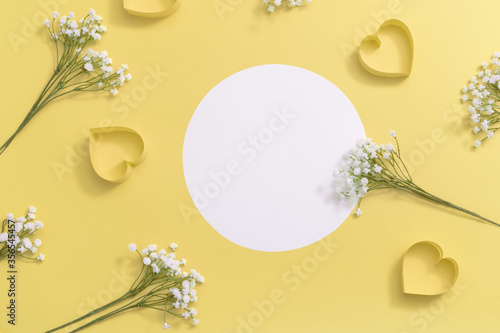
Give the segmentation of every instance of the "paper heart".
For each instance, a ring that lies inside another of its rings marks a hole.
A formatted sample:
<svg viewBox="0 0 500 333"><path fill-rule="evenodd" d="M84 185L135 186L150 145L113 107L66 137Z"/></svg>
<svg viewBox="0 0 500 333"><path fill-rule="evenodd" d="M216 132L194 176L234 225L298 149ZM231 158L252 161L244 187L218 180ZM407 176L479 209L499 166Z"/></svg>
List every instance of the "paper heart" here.
<svg viewBox="0 0 500 333"><path fill-rule="evenodd" d="M90 129L89 144L90 160L95 171L101 178L114 183L121 183L128 179L131 175L133 167L143 162L146 156L146 151L143 139L137 132L129 128L116 126Z"/></svg>
<svg viewBox="0 0 500 333"><path fill-rule="evenodd" d="M456 261L450 258L443 258L443 252L441 247L436 243L429 241L424 241L415 244L408 249L403 258L403 290L405 294L428 295L438 295L449 291L454 285L457 279L459 270Z"/></svg>
<svg viewBox="0 0 500 333"><path fill-rule="evenodd" d="M152 18L156 18L165 17L172 14L178 10L182 4L182 0L123 0L123 5L125 9L129 14L137 16Z"/></svg>
<svg viewBox="0 0 500 333"><path fill-rule="evenodd" d="M391 19L384 22L379 28L375 35L371 35L367 36L362 40L358 50L358 57L361 64L367 71L378 76L393 77L402 77L410 75L412 68L414 53L414 47L412 35L408 27L401 21L395 19ZM370 61L368 55L363 52L370 42L375 42L378 52L382 45L382 43L377 35L388 26L394 26L402 30L408 42L408 47L409 59L398 59L395 51L390 58L384 60L391 63L395 63L406 60L408 63L404 68L391 70L383 69L382 65L372 59ZM366 62L372 62L371 65Z"/></svg>

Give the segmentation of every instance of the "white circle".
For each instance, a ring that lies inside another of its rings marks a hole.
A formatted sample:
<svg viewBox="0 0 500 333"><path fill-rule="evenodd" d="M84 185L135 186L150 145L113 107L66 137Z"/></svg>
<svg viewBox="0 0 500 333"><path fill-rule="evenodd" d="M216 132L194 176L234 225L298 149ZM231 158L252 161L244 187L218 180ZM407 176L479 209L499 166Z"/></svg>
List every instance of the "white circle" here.
<svg viewBox="0 0 500 333"><path fill-rule="evenodd" d="M333 170L339 167L344 154L354 147L357 140L365 137L363 125L354 107L345 95L333 84L319 75L301 68L284 65L264 65L243 70L223 80L206 95L196 110L188 126L183 147L183 166L188 190L195 204L204 218L224 237L237 244L251 249L263 251L282 251L296 249L313 243L328 235L342 224L355 206L356 202L337 200L333 184Z"/></svg>

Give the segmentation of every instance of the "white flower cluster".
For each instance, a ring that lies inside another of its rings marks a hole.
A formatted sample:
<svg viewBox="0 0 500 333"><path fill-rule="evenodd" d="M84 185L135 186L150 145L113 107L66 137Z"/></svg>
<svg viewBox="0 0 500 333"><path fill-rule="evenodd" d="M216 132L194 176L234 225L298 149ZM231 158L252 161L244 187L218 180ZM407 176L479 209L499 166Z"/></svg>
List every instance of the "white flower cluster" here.
<svg viewBox="0 0 500 333"><path fill-rule="evenodd" d="M44 227L43 223L36 219L36 207L30 205L28 213L26 216L19 217L15 219L12 213L7 214L7 217L2 227L2 232L0 235L0 245L2 245L0 252L0 258L4 258L4 252L6 253L10 247L14 247L15 251L25 258L28 253L36 254L42 243L40 239L33 240L29 238L36 233L36 231ZM44 261L46 255L39 254L36 260ZM9 230L13 228L12 235L9 235Z"/></svg>
<svg viewBox="0 0 500 333"><path fill-rule="evenodd" d="M267 4L268 8L267 7L268 12L273 13L277 7L279 7L282 5L283 1L285 1L288 3L289 7L297 7L302 6L303 2L303 0L264 0L262 1ZM306 3L309 3L313 0L305 0Z"/></svg>
<svg viewBox="0 0 500 333"><path fill-rule="evenodd" d="M378 145L369 138L359 140L356 146L344 156L345 160L345 167L341 170L335 170L334 174L337 178L338 184L335 191L343 198L353 198L362 199L370 191L386 188L400 184L401 180L405 181L412 180L400 156L399 145L395 131L391 131L390 134L396 141L397 145L396 148L392 143ZM362 213L359 206L355 213L359 217Z"/></svg>
<svg viewBox="0 0 500 333"><path fill-rule="evenodd" d="M47 19L44 24L49 30L51 38L55 40L56 47L60 41L64 48L61 60L68 60L73 59L76 63L75 67L79 67L85 72L93 75L93 79L85 82L90 84L78 87L78 90L89 90L88 87L95 85L101 90L106 90L111 92L113 96L118 93L117 86L121 86L132 78L132 74L124 74L128 67L127 65L122 65L116 72L111 66L113 60L109 58L106 51L99 52L89 49L85 54L83 51L87 43L101 39L101 35L107 30L106 26L101 24L102 17L95 14L97 13L91 8L88 15L78 21L78 24L74 19L75 15L71 12L66 16L59 17L59 13L53 11L53 18L52 22Z"/></svg>
<svg viewBox="0 0 500 333"><path fill-rule="evenodd" d="M462 88L462 102L467 103L473 125L473 133L476 134L483 132L485 136L482 140L475 140L474 145L477 148L481 147L482 142L487 139L493 137L495 132L499 129L500 117L499 107L497 103L500 101L500 52L494 52L491 63L483 62L480 70L476 75L472 77L468 84Z"/></svg>
<svg viewBox="0 0 500 333"><path fill-rule="evenodd" d="M166 277L179 277L181 282L179 286L170 288L168 290L171 296L169 305L176 309L184 310L181 314L176 315L185 319L192 319L192 324L196 326L200 321L196 318L197 312L194 308L189 306L191 302L197 302L198 298L195 288L197 283L204 283L205 280L203 276L195 270L191 268L190 272L183 272L181 267L187 264L186 259L177 260L175 252L178 245L173 242L170 246L172 252L168 253L165 249L158 250L157 245L153 244L149 245L140 252L137 249L136 244L133 243L129 244L129 251L139 253L143 262L144 267L148 270L157 275L163 275ZM164 328L166 329L170 327L165 321Z"/></svg>
<svg viewBox="0 0 500 333"><path fill-rule="evenodd" d="M60 16L58 12L53 12L53 17L52 22L47 19L43 22L45 26L51 30L51 39L63 39L63 42L70 39L80 44L84 44L90 40L100 40L103 32L107 31L107 26L101 25L102 17L96 14L95 10L90 9L88 15L78 21L80 25L74 20L75 16L74 12L69 12L68 16ZM53 27L59 25L59 31L56 31Z"/></svg>

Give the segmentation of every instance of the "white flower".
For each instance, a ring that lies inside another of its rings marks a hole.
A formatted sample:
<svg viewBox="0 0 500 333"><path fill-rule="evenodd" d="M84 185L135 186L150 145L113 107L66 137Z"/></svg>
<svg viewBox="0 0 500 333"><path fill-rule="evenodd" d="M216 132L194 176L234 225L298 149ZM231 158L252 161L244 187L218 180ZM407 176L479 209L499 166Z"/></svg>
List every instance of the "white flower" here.
<svg viewBox="0 0 500 333"><path fill-rule="evenodd" d="M16 233L17 233L21 232L24 226L23 223L19 222L18 222L14 224L16 225L15 226L14 228Z"/></svg>
<svg viewBox="0 0 500 333"><path fill-rule="evenodd" d="M58 17L59 15L59 13L55 11L53 13L52 11L53 19L54 19Z"/></svg>
<svg viewBox="0 0 500 333"><path fill-rule="evenodd" d="M26 218L24 217L20 217L16 219L16 221L22 223L26 222Z"/></svg>
<svg viewBox="0 0 500 333"><path fill-rule="evenodd" d="M185 318L183 319L188 319L190 317L190 313L191 312L187 311L183 313L182 316L183 317Z"/></svg>
<svg viewBox="0 0 500 333"><path fill-rule="evenodd" d="M148 255L149 251L148 248L144 248L141 252L143 253L141 254Z"/></svg>
<svg viewBox="0 0 500 333"><path fill-rule="evenodd" d="M25 237L22 242L23 242L24 246L28 249L31 249L32 248L32 244L29 238Z"/></svg>
<svg viewBox="0 0 500 333"><path fill-rule="evenodd" d="M386 151L383 155L383 157L384 159L389 160L390 158L390 154L387 152Z"/></svg>
<svg viewBox="0 0 500 333"><path fill-rule="evenodd" d="M42 261L46 260L45 259L45 255L41 254L37 257L37 260Z"/></svg>
<svg viewBox="0 0 500 333"><path fill-rule="evenodd" d="M44 226L42 222L37 220L35 220L34 223L34 225L37 230L43 228Z"/></svg>
<svg viewBox="0 0 500 333"><path fill-rule="evenodd" d="M14 221L15 219L13 214L12 213L8 213L7 216L7 220L10 221Z"/></svg>
<svg viewBox="0 0 500 333"><path fill-rule="evenodd" d="M374 166L374 171L377 173L381 173L382 169L382 167L376 164Z"/></svg>
<svg viewBox="0 0 500 333"><path fill-rule="evenodd" d="M29 209L29 213L35 213L37 212L37 208L34 206L30 206Z"/></svg>
<svg viewBox="0 0 500 333"><path fill-rule="evenodd" d="M94 70L92 63L89 62L85 64L84 67L88 72L93 72Z"/></svg>
<svg viewBox="0 0 500 333"><path fill-rule="evenodd" d="M35 230L35 224L33 222L29 222L24 225L24 229L29 230L31 230L30 234L31 232L32 234Z"/></svg>
<svg viewBox="0 0 500 333"><path fill-rule="evenodd" d="M396 131L395 130L391 130L390 133L390 135L394 138L396 138Z"/></svg>
<svg viewBox="0 0 500 333"><path fill-rule="evenodd" d="M392 144L391 145L390 143L386 145L385 150L388 152L393 152L395 148Z"/></svg>
<svg viewBox="0 0 500 333"><path fill-rule="evenodd" d="M135 243L130 243L128 247L130 248L128 249L132 252L135 252L137 249L137 247Z"/></svg>
<svg viewBox="0 0 500 333"><path fill-rule="evenodd" d="M5 233L1 233L0 236L0 242L4 242L8 240L8 234L4 232Z"/></svg>
<svg viewBox="0 0 500 333"><path fill-rule="evenodd" d="M199 325L199 319L197 319L193 318L193 325L195 326Z"/></svg>
<svg viewBox="0 0 500 333"><path fill-rule="evenodd" d="M160 270L158 266L157 267L156 263L153 263L151 266L154 273L156 273L156 274L160 272Z"/></svg>
<svg viewBox="0 0 500 333"><path fill-rule="evenodd" d="M178 246L176 243L171 243L170 248L173 250L171 251L175 251Z"/></svg>
<svg viewBox="0 0 500 333"><path fill-rule="evenodd" d="M144 265L150 265L151 263L151 259L149 257L145 257L143 260Z"/></svg>
<svg viewBox="0 0 500 333"><path fill-rule="evenodd" d="M23 253L28 250L22 245L18 248L19 253L20 252Z"/></svg>
<svg viewBox="0 0 500 333"><path fill-rule="evenodd" d="M111 90L110 91L114 97L117 93L118 95L118 90L115 88Z"/></svg>
<svg viewBox="0 0 500 333"><path fill-rule="evenodd" d="M170 328L170 325L165 322L164 323L164 329L166 329Z"/></svg>
<svg viewBox="0 0 500 333"><path fill-rule="evenodd" d="M157 250L157 245L153 244L149 244L151 245L148 245L148 249L151 253L152 252Z"/></svg>
<svg viewBox="0 0 500 333"><path fill-rule="evenodd" d="M474 146L477 148L481 147L481 142L482 141L476 140L475 139Z"/></svg>
<svg viewBox="0 0 500 333"><path fill-rule="evenodd" d="M50 26L50 22L47 18L43 23L48 29Z"/></svg>
<svg viewBox="0 0 500 333"><path fill-rule="evenodd" d="M39 239L36 239L33 243L36 247L40 247L42 243L43 242Z"/></svg>
<svg viewBox="0 0 500 333"><path fill-rule="evenodd" d="M362 212L359 207L355 212L356 216L360 217L359 216L363 213Z"/></svg>

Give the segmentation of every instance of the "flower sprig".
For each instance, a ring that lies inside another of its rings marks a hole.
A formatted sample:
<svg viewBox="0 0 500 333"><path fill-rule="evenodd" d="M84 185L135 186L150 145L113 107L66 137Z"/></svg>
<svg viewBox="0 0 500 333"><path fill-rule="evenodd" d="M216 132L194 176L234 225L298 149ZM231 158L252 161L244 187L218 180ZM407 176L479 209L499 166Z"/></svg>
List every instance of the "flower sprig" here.
<svg viewBox="0 0 500 333"><path fill-rule="evenodd" d="M7 214L7 218L2 223L2 227L0 237L0 261L7 257L13 250L16 255L31 260L45 261L45 255L39 254L35 259L32 255L37 253L42 243L41 239L30 239L38 230L43 228L44 224L40 221L36 219L36 207L30 206L27 214L16 219L12 213Z"/></svg>
<svg viewBox="0 0 500 333"><path fill-rule="evenodd" d="M135 308L149 308L163 312L163 329L171 328L166 318L169 315L189 320L196 326L200 323L196 316L198 311L189 305L198 301L198 297L195 288L198 283L204 283L204 277L194 269L182 272L181 266L186 265L186 259L177 260L175 251L178 246L174 243L170 244L171 252L162 249L158 251L156 244L151 244L139 252L135 243L129 244L129 250L138 254L140 258L142 268L136 279L128 291L121 297L75 320L51 330L45 333L54 332L73 324L118 304L124 304L117 309L102 315L98 318L72 331L76 332L119 313Z"/></svg>
<svg viewBox="0 0 500 333"><path fill-rule="evenodd" d="M21 124L11 137L0 147L0 155L4 152L17 135L38 112L51 102L66 95L77 92L108 91L114 96L118 93L118 87L121 86L132 78L131 74L126 74L127 65L123 65L115 71L110 65L114 62L108 55L106 51L98 52L91 49L84 51L91 42L100 40L103 33L107 31L107 27L101 24L102 18L91 8L88 14L77 22L74 13L70 12L67 16L60 17L59 13L53 12L52 20L45 20L44 24L47 28L56 48L56 65L52 75L38 98Z"/></svg>
<svg viewBox="0 0 500 333"><path fill-rule="evenodd" d="M273 13L277 7L280 7L283 3L283 1L287 3L289 7L298 7L303 5L304 1L302 0L264 0L262 1L267 4L268 8L267 7L268 12ZM313 0L305 0L306 3L309 3Z"/></svg>
<svg viewBox="0 0 500 333"><path fill-rule="evenodd" d="M461 101L467 104L473 126L473 133L478 134L482 132L483 138L474 142L474 147L479 148L486 139L493 138L496 131L500 129L500 59L500 52L494 52L491 63L483 62L479 71L476 75L471 77L470 81L461 90L462 94Z"/></svg>
<svg viewBox="0 0 500 333"><path fill-rule="evenodd" d="M406 191L437 204L458 210L473 216L493 225L500 226L500 224L479 215L473 212L458 206L440 198L426 191L422 188L415 184L401 156L400 147L395 131L391 131L390 134L396 142L396 146L390 143L386 144L378 145L369 138L358 141L356 148L352 149L349 153L345 155L345 167L341 170L334 171L340 183L336 188L336 192L343 198L354 198L358 199L358 207L355 213L359 217L362 213L360 207L362 199L369 193L375 191L385 189L396 189Z"/></svg>

